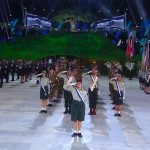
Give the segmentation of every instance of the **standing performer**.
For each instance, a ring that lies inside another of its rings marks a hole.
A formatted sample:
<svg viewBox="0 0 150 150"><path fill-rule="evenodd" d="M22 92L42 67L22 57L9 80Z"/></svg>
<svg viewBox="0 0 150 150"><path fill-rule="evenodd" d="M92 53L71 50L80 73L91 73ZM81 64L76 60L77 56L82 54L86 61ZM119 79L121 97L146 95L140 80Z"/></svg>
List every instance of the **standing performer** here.
<svg viewBox="0 0 150 150"><path fill-rule="evenodd" d="M128 74L129 80L132 80L133 74L134 65L135 65L130 58L129 62L125 63L125 67L126 66L128 70Z"/></svg>
<svg viewBox="0 0 150 150"><path fill-rule="evenodd" d="M82 80L80 79L77 80L75 84L75 87L74 87L71 85L69 85L72 77L70 77L70 78L67 83L67 84L63 86L65 90L66 90L71 92L73 97L73 101L71 107L71 121L73 121L74 134L73 132L72 137L76 137L77 136L82 137L81 131L82 125L82 121L84 121L85 115L85 102L87 99L87 93L84 89L83 91L82 84Z"/></svg>
<svg viewBox="0 0 150 150"><path fill-rule="evenodd" d="M115 115L113 116L117 116L121 117L121 106L123 103L123 99L125 99L125 84L122 80L122 78L120 74L118 74L118 76L114 78L111 78L110 81L113 85L114 87L114 97L115 111Z"/></svg>
<svg viewBox="0 0 150 150"><path fill-rule="evenodd" d="M145 88L146 94L150 94L150 66L148 66L147 69L146 83L146 87Z"/></svg>
<svg viewBox="0 0 150 150"><path fill-rule="evenodd" d="M65 109L64 114L71 113L71 108L72 98L73 100L71 92L67 90L64 89L64 93L65 105ZM66 85L68 81L73 74L71 69L70 67L68 71L64 71L57 74L57 77L65 79L64 80L64 85ZM71 82L75 82L75 81L74 77L73 77Z"/></svg>
<svg viewBox="0 0 150 150"><path fill-rule="evenodd" d="M90 71L87 73L82 74L82 77L87 79L89 82L90 87L89 87L88 91L89 99L89 104L90 112L87 114L92 115L96 115L96 107L98 95L100 84L98 72L98 70L96 67L91 70L93 71Z"/></svg>
<svg viewBox="0 0 150 150"><path fill-rule="evenodd" d="M3 63L0 59L0 88L4 87L3 86L3 83L4 71Z"/></svg>
<svg viewBox="0 0 150 150"><path fill-rule="evenodd" d="M41 106L42 107L40 112L38 113L44 113L42 112L47 113L47 108L46 110L47 105L47 101L50 87L49 89L49 80L46 76L46 71L42 71L41 75L42 75L41 79L40 80L41 87L40 88L40 92Z"/></svg>
<svg viewBox="0 0 150 150"><path fill-rule="evenodd" d="M10 71L12 76L12 80L10 81L14 81L14 77L16 69L16 66L14 60L12 60L10 66Z"/></svg>
<svg viewBox="0 0 150 150"><path fill-rule="evenodd" d="M9 78L10 66L8 61L7 60L4 64L4 75L6 79L6 83L9 83Z"/></svg>

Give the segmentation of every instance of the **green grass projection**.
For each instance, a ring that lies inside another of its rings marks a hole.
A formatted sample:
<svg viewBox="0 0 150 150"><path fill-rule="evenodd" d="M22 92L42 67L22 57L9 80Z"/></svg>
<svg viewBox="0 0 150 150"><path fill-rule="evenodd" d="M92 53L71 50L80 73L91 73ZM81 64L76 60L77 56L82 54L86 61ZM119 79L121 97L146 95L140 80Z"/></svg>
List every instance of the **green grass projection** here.
<svg viewBox="0 0 150 150"><path fill-rule="evenodd" d="M111 42L108 38L96 33L51 33L51 34L43 36L42 35L34 36L28 35L25 37L21 38L14 42L0 43L0 58L13 59L21 59L25 60L26 59L39 60L44 57L56 55L67 55L76 56L88 59L97 60L111 61L114 60L121 60L125 59L125 52L121 50L117 47L111 43Z"/></svg>

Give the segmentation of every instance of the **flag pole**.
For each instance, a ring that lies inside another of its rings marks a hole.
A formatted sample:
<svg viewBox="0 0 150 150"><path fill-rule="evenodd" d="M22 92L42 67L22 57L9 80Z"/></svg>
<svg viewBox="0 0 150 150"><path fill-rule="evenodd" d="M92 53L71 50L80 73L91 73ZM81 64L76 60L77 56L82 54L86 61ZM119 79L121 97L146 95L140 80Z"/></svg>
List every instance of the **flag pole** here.
<svg viewBox="0 0 150 150"><path fill-rule="evenodd" d="M26 30L26 34L24 35L27 35L27 11L25 11L25 22Z"/></svg>
<svg viewBox="0 0 150 150"><path fill-rule="evenodd" d="M125 12L125 23L124 27L125 25L125 31L126 29L126 16L127 14Z"/></svg>
<svg viewBox="0 0 150 150"><path fill-rule="evenodd" d="M149 42L150 44L149 39L149 33L148 35L148 66L150 63L150 53Z"/></svg>

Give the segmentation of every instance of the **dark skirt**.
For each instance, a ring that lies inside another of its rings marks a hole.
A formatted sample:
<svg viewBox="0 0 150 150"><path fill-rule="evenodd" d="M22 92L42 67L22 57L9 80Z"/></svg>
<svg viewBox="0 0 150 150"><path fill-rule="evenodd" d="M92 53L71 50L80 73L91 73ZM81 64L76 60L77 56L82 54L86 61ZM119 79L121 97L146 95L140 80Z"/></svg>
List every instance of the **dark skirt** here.
<svg viewBox="0 0 150 150"><path fill-rule="evenodd" d="M45 91L43 90L42 85L40 89L40 98L41 100L47 100L48 99L48 86L44 86ZM46 92L45 92L46 91Z"/></svg>
<svg viewBox="0 0 150 150"><path fill-rule="evenodd" d="M85 117L85 105L83 101L72 100L74 101L72 101L71 110L71 121L84 121Z"/></svg>
<svg viewBox="0 0 150 150"><path fill-rule="evenodd" d="M123 103L123 92L121 92L121 97L118 91L114 90L113 95L114 93L114 101L113 101L115 105L122 105Z"/></svg>
<svg viewBox="0 0 150 150"><path fill-rule="evenodd" d="M139 77L139 83L143 83L144 82L142 77Z"/></svg>
<svg viewBox="0 0 150 150"><path fill-rule="evenodd" d="M146 87L150 87L150 81L148 82L146 82Z"/></svg>

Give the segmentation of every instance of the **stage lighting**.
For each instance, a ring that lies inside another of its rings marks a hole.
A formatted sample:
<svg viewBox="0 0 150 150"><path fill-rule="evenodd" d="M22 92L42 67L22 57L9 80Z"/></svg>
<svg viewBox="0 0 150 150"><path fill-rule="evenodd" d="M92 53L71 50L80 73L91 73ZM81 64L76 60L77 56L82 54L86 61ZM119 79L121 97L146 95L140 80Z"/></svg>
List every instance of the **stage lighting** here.
<svg viewBox="0 0 150 150"><path fill-rule="evenodd" d="M100 13L100 9L98 12Z"/></svg>
<svg viewBox="0 0 150 150"><path fill-rule="evenodd" d="M118 10L117 10L118 12L120 11Z"/></svg>
<svg viewBox="0 0 150 150"><path fill-rule="evenodd" d="M42 10L45 11L45 9Z"/></svg>
<svg viewBox="0 0 150 150"><path fill-rule="evenodd" d="M54 11L53 9L52 11Z"/></svg>
<svg viewBox="0 0 150 150"><path fill-rule="evenodd" d="M9 15L12 16L12 14Z"/></svg>
<svg viewBox="0 0 150 150"><path fill-rule="evenodd" d="M144 18L141 17L140 19L142 20Z"/></svg>

